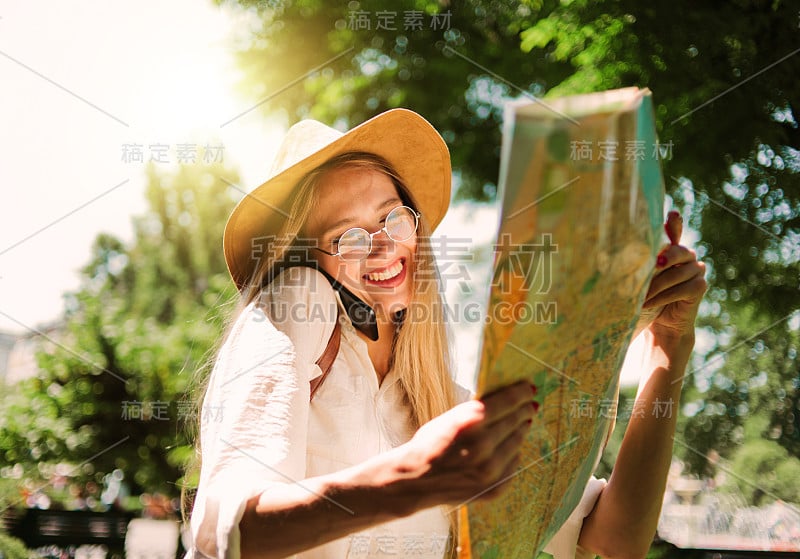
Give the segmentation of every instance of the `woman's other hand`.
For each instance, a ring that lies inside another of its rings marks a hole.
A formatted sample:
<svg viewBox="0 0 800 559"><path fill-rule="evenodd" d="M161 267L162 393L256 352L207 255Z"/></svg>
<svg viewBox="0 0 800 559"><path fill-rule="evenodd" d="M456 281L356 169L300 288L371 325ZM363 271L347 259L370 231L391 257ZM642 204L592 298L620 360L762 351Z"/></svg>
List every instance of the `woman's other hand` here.
<svg viewBox="0 0 800 559"><path fill-rule="evenodd" d="M697 260L696 253L679 243L682 232L682 221L678 212L670 212L665 228L672 243L658 255L656 272L649 286L643 309L664 307L648 328L657 337L694 337L694 325L700 302L707 288L705 277L705 264Z"/></svg>

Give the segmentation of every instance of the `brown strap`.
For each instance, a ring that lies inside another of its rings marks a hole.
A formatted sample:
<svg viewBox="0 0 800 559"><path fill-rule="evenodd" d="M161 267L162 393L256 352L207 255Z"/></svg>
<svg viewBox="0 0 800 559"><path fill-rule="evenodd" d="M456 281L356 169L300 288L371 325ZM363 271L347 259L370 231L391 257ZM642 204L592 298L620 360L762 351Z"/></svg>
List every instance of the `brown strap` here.
<svg viewBox="0 0 800 559"><path fill-rule="evenodd" d="M310 401L313 400L314 395L329 373L335 360L339 350L341 338L341 327L337 317L333 331L326 347L322 354L316 362L316 363L322 371L322 375L310 381Z"/></svg>

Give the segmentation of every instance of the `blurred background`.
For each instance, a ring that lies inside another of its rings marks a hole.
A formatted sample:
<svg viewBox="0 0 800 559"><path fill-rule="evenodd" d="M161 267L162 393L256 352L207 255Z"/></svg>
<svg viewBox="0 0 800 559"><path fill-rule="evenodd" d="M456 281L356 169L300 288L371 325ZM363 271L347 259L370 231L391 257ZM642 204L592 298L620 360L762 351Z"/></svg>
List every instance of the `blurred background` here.
<svg viewBox="0 0 800 559"><path fill-rule="evenodd" d="M653 90L668 206L682 211L688 229L684 239L709 266L709 290L700 312L698 342L680 402L673 468L652 556L762 556L800 550L800 380L796 359L800 340L800 40L800 6L793 2L752 0L698 3L681 0L445 1L145 1L129 4L96 1L61 3L0 2L0 201L0 503L6 532L0 529L1 556L112 556L176 556L181 489L197 482L185 471L194 454L191 435L199 414L222 420L224 409L198 409L196 389L236 299L221 252L221 232L234 203L264 180L285 129L301 118L314 118L345 130L390 107L408 107L422 114L442 133L452 153L455 189L452 209L436 233L470 241L470 255L442 272L454 322L460 382L472 383L480 321L457 310L486 299L497 214L496 199L503 103L522 97L553 97L636 85ZM629 409L638 381L636 367L627 367L618 410ZM609 474L627 419L622 412L599 474ZM69 531L82 534L83 548L58 537ZM164 549L147 548L147 540L173 542Z"/></svg>

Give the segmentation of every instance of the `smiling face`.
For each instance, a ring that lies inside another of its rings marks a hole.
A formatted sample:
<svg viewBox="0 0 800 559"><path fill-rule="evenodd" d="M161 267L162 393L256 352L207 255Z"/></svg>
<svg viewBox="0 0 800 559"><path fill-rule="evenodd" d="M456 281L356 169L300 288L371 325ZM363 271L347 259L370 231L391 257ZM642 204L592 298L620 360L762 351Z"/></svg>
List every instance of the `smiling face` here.
<svg viewBox="0 0 800 559"><path fill-rule="evenodd" d="M317 201L307 223L305 234L318 242L318 247L335 254L338 250L336 240L348 229L359 227L372 234L384 227L387 214L393 209L403 204L396 188L390 177L375 169L351 166L332 169L322 176L317 186ZM386 320L396 311L407 308L411 298L416 234L401 242L390 240L383 231L372 238L372 253L363 260L349 261L314 250L320 267L373 308L379 318Z"/></svg>

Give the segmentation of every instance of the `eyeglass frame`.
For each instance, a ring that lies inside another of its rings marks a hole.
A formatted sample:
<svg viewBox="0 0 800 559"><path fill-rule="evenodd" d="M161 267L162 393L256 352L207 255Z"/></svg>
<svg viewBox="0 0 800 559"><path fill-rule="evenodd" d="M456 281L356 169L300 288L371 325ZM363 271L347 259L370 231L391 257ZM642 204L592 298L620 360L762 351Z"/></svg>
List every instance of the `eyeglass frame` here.
<svg viewBox="0 0 800 559"><path fill-rule="evenodd" d="M317 246L313 247L317 250L329 256L337 256L341 260L354 262L364 260L371 255L373 248L373 238L382 232L386 234L387 238L395 242L403 242L411 238L419 230L419 220L422 214L411 207L402 204L395 207L386 214L387 218L393 212L401 208L409 210L414 217L415 225L413 232L407 237L401 240L396 240L391 237L386 229L385 225L373 233L371 233L362 227L352 227L341 234L340 239L352 230L360 230L365 232L369 238L369 248L366 253L362 258L349 260L343 257L341 251L335 253L327 251Z"/></svg>

